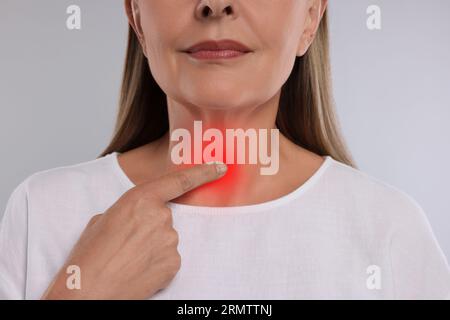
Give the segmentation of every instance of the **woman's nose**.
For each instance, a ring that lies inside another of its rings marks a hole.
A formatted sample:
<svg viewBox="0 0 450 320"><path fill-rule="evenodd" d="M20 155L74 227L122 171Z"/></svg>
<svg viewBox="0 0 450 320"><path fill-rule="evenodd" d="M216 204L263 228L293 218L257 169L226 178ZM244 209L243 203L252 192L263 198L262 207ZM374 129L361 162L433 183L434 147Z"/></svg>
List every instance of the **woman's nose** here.
<svg viewBox="0 0 450 320"><path fill-rule="evenodd" d="M230 16L235 17L237 12L236 11L236 7L233 0L200 0L198 5L196 9L196 15L197 19L201 20L205 20L213 18L220 18L226 16Z"/></svg>

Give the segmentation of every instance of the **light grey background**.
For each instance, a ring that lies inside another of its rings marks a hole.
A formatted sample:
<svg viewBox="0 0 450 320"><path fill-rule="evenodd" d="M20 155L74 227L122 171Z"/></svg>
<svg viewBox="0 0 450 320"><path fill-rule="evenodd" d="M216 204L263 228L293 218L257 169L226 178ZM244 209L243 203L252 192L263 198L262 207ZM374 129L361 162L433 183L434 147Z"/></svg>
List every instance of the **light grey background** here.
<svg viewBox="0 0 450 320"><path fill-rule="evenodd" d="M450 2L446 0L330 0L330 11L333 76L336 103L344 134L360 169L410 194L426 211L436 236L448 258L450 258L450 167L450 125ZM0 216L13 189L29 175L37 171L94 159L108 143L113 129L126 44L127 26L122 0L0 0L0 142L2 149L0 192ZM70 31L66 29L66 8L73 3L82 8L82 31ZM382 8L382 31L369 31L366 26L366 8L374 3Z"/></svg>

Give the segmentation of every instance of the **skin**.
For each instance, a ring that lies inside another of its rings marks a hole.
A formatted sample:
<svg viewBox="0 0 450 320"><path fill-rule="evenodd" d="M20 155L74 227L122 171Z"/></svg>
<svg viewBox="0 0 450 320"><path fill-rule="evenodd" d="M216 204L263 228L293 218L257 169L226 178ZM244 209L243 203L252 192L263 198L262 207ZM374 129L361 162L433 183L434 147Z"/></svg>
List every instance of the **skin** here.
<svg viewBox="0 0 450 320"><path fill-rule="evenodd" d="M305 54L313 40L327 4L327 0L200 0L196 1L178 0L125 0L125 7L130 24L138 36L154 77L167 96L170 132L178 128L192 130L194 120L202 120L205 127L274 129L281 88L291 72L296 57ZM224 174L218 173L216 165L199 165L186 169L177 168L171 161L170 151L176 143L170 141L169 133L160 139L119 155L119 164L136 186L128 191L105 212L94 216L85 229L66 262L44 294L42 299L146 299L168 285L180 268L182 261L177 249L178 235L172 226L172 217L167 201L204 206L232 206L259 203L282 197L300 186L314 174L323 162L324 158L295 145L280 133L280 171L274 176L260 176L259 165L243 165L235 184L224 194L219 185L203 187L213 181L220 181ZM231 60L197 61L180 51L206 39L233 39L245 44L253 51L246 56ZM66 290L66 268L70 265L79 265L82 273L82 290ZM210 16L201 16L204 6L210 6ZM223 10L228 4L232 9L229 15Z"/></svg>
<svg viewBox="0 0 450 320"><path fill-rule="evenodd" d="M232 129L239 128L269 129L274 128L282 86L289 77L297 56L303 56L311 44L327 5L327 0L295 0L195 1L175 0L169 1L129 0L125 2L130 24L136 32L148 61L153 76L167 96L170 132L178 128L185 128L192 132L194 120L202 120L204 128L217 127ZM219 183L195 190L175 200L174 202L202 206L230 206L254 204L276 199L291 192L306 181L322 164L323 158L294 144L284 136L280 134L280 170L275 176L261 176L259 165L243 165L231 187L228 182L225 186ZM177 142L170 141L169 133L157 141L118 156L121 167L136 185L155 178L161 173L177 170L170 159L170 152ZM254 51L247 57L226 61L196 62L181 51L205 39L227 39L237 40ZM199 13L206 5L210 7L212 15L205 17ZM228 3L232 8L232 15L227 15L223 10ZM227 190L225 198L223 189ZM270 20L270 28L266 27Z"/></svg>

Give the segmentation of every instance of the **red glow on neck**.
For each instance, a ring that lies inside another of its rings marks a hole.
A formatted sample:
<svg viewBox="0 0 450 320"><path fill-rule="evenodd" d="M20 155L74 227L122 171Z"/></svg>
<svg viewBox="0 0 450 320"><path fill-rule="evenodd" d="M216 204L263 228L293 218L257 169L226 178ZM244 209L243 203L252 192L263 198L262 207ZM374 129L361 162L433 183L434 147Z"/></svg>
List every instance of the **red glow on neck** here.
<svg viewBox="0 0 450 320"><path fill-rule="evenodd" d="M248 164L237 164L237 145L236 141L232 146L226 146L226 128L222 125L214 125L210 123L206 126L203 124L201 137L194 137L194 130L191 131L191 164L184 164L176 166L180 169L183 169L198 164L194 164L195 152L199 153L196 158L201 157L201 163L205 163L210 160L204 158L204 152L206 147L214 142L214 138L210 141L203 141L203 135L210 127L219 130L222 134L223 141L222 146L222 157L212 152L211 156L214 156L216 161L220 161L227 164L227 172L219 179L205 184L188 193L191 195L196 195L200 198L211 196L215 198L219 198L221 202L227 202L227 198L232 195L233 191L237 189L239 185L243 182L243 171ZM227 152L234 152L234 159L232 163L226 163ZM194 140L197 139L201 139L201 150L196 150ZM247 150L239 150L244 151L247 155Z"/></svg>

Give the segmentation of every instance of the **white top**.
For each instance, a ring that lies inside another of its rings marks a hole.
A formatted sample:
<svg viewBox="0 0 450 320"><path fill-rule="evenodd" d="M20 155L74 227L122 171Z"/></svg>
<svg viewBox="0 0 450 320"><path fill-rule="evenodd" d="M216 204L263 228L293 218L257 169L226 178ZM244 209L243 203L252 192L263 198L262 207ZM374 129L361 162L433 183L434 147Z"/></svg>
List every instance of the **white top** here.
<svg viewBox="0 0 450 320"><path fill-rule="evenodd" d="M292 192L278 199L254 205L229 207L205 207L171 203L174 227L179 233L179 251L182 258L181 268L168 287L154 295L152 299L392 299L400 298L413 299L450 298L450 273L448 263L435 238L423 210L409 195L358 170L339 162L328 156L318 171L305 183ZM39 299L65 260L92 215L106 210L126 191L134 186L119 165L116 152L104 157L75 165L38 172L28 177L13 191L7 205L0 231L0 298L13 299Z"/></svg>

